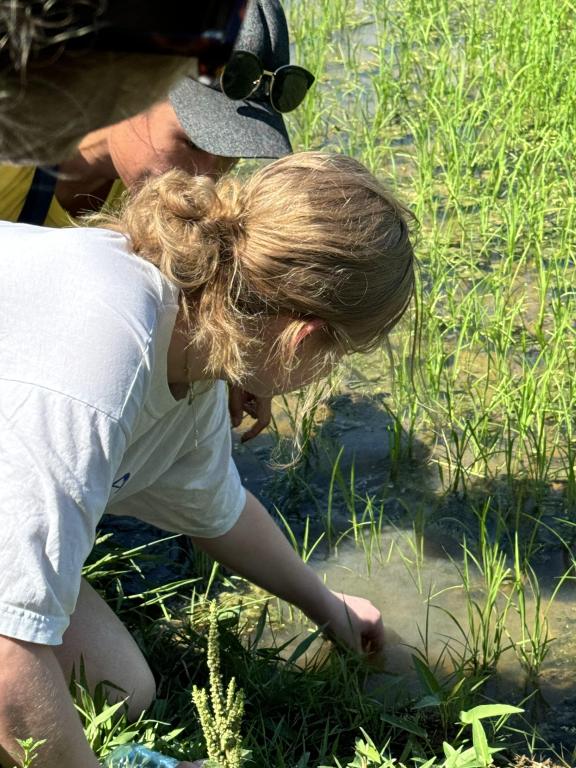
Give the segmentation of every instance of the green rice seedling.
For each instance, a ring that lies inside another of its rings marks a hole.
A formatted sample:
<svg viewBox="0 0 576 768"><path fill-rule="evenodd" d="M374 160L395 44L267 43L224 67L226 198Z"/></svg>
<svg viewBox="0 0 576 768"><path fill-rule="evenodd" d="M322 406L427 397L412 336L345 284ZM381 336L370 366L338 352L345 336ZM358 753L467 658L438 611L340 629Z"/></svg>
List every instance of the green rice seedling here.
<svg viewBox="0 0 576 768"><path fill-rule="evenodd" d="M371 547L379 540L382 527L383 507L379 505L368 495L360 496L356 490L356 483L355 460L351 464L348 479L345 478L341 466L341 461L345 450L342 446L333 460L328 488L324 522L329 551L337 551L338 545L352 536L355 544L364 547L368 542ZM333 520L337 494L348 516L349 527L338 533ZM359 509L362 504L364 509Z"/></svg>
<svg viewBox="0 0 576 768"><path fill-rule="evenodd" d="M313 440L318 411L335 385L331 382L321 382L305 390L301 390L291 397L281 396L280 400L282 404L283 413L287 419L290 432L294 437L293 448L287 463L292 464L296 462L301 466L308 467L316 453L316 446ZM283 442L277 425L273 421L273 425L278 445ZM282 463L282 456L280 455L278 464Z"/></svg>
<svg viewBox="0 0 576 768"><path fill-rule="evenodd" d="M336 556L339 547L352 539L355 546L363 551L364 555L363 561L370 576L374 562L381 564L389 562L393 551L397 550L407 563L413 564L409 556L392 541L387 549L383 549L383 529L386 521L384 509L384 499L368 493L360 494L356 491L356 482L355 462L351 464L348 480L344 477L340 464L343 451L341 448L333 464L328 492L326 514L324 519L326 530L332 531L335 537L331 550ZM339 491L348 517L349 526L339 531L337 537L333 520L333 513L337 491ZM403 537L402 532L398 530L399 537L405 539L410 549L415 546L411 536ZM418 508L416 515L421 515L422 509Z"/></svg>
<svg viewBox="0 0 576 768"><path fill-rule="evenodd" d="M390 478L392 482L397 482L402 464L402 459L403 421L402 416L398 414L393 414L390 410L391 421L387 428L390 437L389 441L390 461Z"/></svg>
<svg viewBox="0 0 576 768"><path fill-rule="evenodd" d="M457 654L462 660L462 667L467 668L476 675L486 672L494 671L502 654L511 647L506 634L506 621L511 605L511 597L505 588L511 582L512 570L506 565L507 557L499 542L490 543L486 522L490 509L487 502L478 514L479 530L479 554L474 554L465 536L462 544L463 552L463 561L461 565L454 563L461 578L466 606L466 623L462 624L454 615L444 608L440 608L452 619L460 634L461 649ZM477 584L476 573L482 578L481 585Z"/></svg>
<svg viewBox="0 0 576 768"><path fill-rule="evenodd" d="M340 546L348 544L352 541L357 549L363 552L362 562L365 566L368 577L371 575L374 562L381 565L389 562L396 547L396 543L392 540L385 550L383 546L384 507L382 501L378 502L375 498L367 495L362 499L358 498L358 502L362 502L364 508L361 513L351 520L350 526L341 531L334 543L333 550L334 555L337 556Z"/></svg>
<svg viewBox="0 0 576 768"><path fill-rule="evenodd" d="M388 557L388 561L393 552L399 557L419 594L424 595L424 584L422 571L424 562L424 520L426 513L422 507L418 506L415 511L415 522L414 520L412 531L405 533L395 526L393 526L398 535L397 539L392 545Z"/></svg>
<svg viewBox="0 0 576 768"><path fill-rule="evenodd" d="M576 441L571 432L571 428L569 425L567 429L567 443L564 450L564 460L563 464L566 477L566 496L568 509L572 510L576 509Z"/></svg>
<svg viewBox="0 0 576 768"><path fill-rule="evenodd" d="M443 660L443 653L432 667L424 657L424 654L415 654L411 657L422 688L423 693L412 706L414 711L429 714L434 713L439 719L439 729L445 739L449 738L453 731L454 718L464 705L474 699L474 694L481 686L484 680L466 675L461 668L456 667L455 672L449 676L440 670L440 666Z"/></svg>
<svg viewBox="0 0 576 768"><path fill-rule="evenodd" d="M275 445L270 454L270 466L278 472L268 485L268 494L287 511L289 506L296 512L302 501L317 503L316 496L309 486L309 479L320 455L321 447L315 438L319 411L335 385L332 381L312 386L308 392L301 391L289 397L281 396L273 412L270 429Z"/></svg>
<svg viewBox="0 0 576 768"><path fill-rule="evenodd" d="M550 635L547 609L543 609L541 591L536 574L529 564L526 569L522 569L518 540L518 534L516 532L515 541L514 564L515 586L515 603L514 607L520 617L520 637L516 639L510 638L520 663L528 674L530 679L536 679L549 652L549 647L553 639ZM558 581L548 602L548 608L552 603L568 575L569 570ZM526 594L529 588L533 604L533 618L530 619L527 605Z"/></svg>
<svg viewBox="0 0 576 768"><path fill-rule="evenodd" d="M339 465L344 450L343 446L337 455L332 467L328 494L325 518L324 522L325 528L326 539L329 553L332 549L334 540L333 511L334 499L336 479L339 472Z"/></svg>
<svg viewBox="0 0 576 768"><path fill-rule="evenodd" d="M460 655L451 648L451 639L447 638L441 651L432 655L430 644L430 615L433 608L431 590L428 591L424 626L417 628L421 645L413 647L412 661L421 686L422 692L412 705L413 711L428 715L433 714L438 718L438 728L443 740L453 738L453 723L462 709L470 707L476 699L487 678L487 674L474 674L470 672L467 657Z"/></svg>
<svg viewBox="0 0 576 768"><path fill-rule="evenodd" d="M310 518L306 517L304 524L304 528L300 538L298 537L289 522L279 509L275 508L275 512L281 522L286 535L292 546L304 562L308 562L324 540L325 534L323 531L311 544L310 539Z"/></svg>
<svg viewBox="0 0 576 768"><path fill-rule="evenodd" d="M143 569L145 565L164 564L163 555L155 553L155 549L168 542L178 538L174 535L156 539L135 547L126 548L118 545L114 540L112 533L97 537L95 547L83 569L83 577L98 591L107 597L116 613L121 615L131 610L133 605L138 605L141 609L147 605L157 605L165 618L169 617L168 603L188 587L196 584L200 578L196 576L180 579L151 588L144 589L139 593L125 594L122 583L122 578L129 573L133 577L138 574L144 587L148 583Z"/></svg>

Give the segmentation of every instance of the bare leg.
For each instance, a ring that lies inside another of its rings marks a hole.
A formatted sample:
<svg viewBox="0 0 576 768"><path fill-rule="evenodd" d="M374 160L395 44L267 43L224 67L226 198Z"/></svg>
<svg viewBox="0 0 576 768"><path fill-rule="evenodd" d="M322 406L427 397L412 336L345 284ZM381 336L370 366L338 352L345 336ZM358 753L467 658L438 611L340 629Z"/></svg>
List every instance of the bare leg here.
<svg viewBox="0 0 576 768"><path fill-rule="evenodd" d="M122 689L125 693L108 688L108 697L111 702L128 697L128 716L133 720L152 703L156 693L155 681L148 664L130 633L105 602L88 583L83 580L75 612L72 616L70 625L63 637L63 644L52 648L66 679L70 681L73 669L78 676L81 656L83 658L87 681L92 692L99 682L108 681Z"/></svg>

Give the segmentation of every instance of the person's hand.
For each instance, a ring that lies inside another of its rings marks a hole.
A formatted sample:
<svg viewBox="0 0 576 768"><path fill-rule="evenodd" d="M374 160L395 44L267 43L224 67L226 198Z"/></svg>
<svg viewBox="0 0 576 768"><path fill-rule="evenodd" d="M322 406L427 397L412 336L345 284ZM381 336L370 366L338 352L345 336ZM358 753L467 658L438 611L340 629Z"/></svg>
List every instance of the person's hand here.
<svg viewBox="0 0 576 768"><path fill-rule="evenodd" d="M233 427L239 426L245 414L246 413L256 420L249 430L242 434L241 438L241 442L245 442L253 438L266 428L270 422L271 418L271 404L272 398L268 397L258 397L236 386L229 385L229 410Z"/></svg>
<svg viewBox="0 0 576 768"><path fill-rule="evenodd" d="M327 618L323 624L329 637L359 653L365 654L375 658L383 652L385 641L385 632L380 612L369 600L355 596L332 592L333 599L330 603Z"/></svg>

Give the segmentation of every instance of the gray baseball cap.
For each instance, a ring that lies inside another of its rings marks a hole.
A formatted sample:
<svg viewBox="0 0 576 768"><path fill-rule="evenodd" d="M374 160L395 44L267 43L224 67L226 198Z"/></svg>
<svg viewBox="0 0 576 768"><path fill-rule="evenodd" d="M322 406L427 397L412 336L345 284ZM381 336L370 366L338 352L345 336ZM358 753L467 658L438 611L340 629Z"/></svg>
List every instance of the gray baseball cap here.
<svg viewBox="0 0 576 768"><path fill-rule="evenodd" d="M249 158L276 158L292 153L292 148L282 116L273 110L268 98L259 97L259 91L250 99L239 101L231 100L218 89L209 87L191 78L185 78L172 91L169 98L181 125L193 143L201 149L212 154L226 157ZM248 51L256 55L266 70L273 71L290 63L289 38L286 17L278 0L249 0L244 20L236 41L235 50Z"/></svg>

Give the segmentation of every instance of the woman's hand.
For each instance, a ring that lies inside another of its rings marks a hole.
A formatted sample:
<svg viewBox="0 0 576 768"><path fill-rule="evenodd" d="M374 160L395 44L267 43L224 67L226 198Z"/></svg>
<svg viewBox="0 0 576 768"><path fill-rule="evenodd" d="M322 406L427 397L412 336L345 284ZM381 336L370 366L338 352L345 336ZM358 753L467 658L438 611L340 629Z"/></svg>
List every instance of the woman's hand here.
<svg viewBox="0 0 576 768"><path fill-rule="evenodd" d="M241 442L245 442L253 438L266 428L270 422L271 418L271 404L272 398L268 397L260 397L252 394L237 386L229 385L229 410L233 427L240 426L245 413L257 420L252 427L241 436Z"/></svg>
<svg viewBox="0 0 576 768"><path fill-rule="evenodd" d="M247 491L245 507L234 526L222 536L211 538L193 537L194 544L224 565L253 583L300 608L307 616L336 640L359 652L375 656L381 652L385 642L385 633L380 613L367 599L331 592L310 566L302 561L261 503Z"/></svg>
<svg viewBox="0 0 576 768"><path fill-rule="evenodd" d="M385 633L380 611L368 600L360 597L332 592L333 599L329 603L326 618L322 621L317 621L332 639L345 645L358 653L363 653L373 657L382 653L385 642Z"/></svg>

